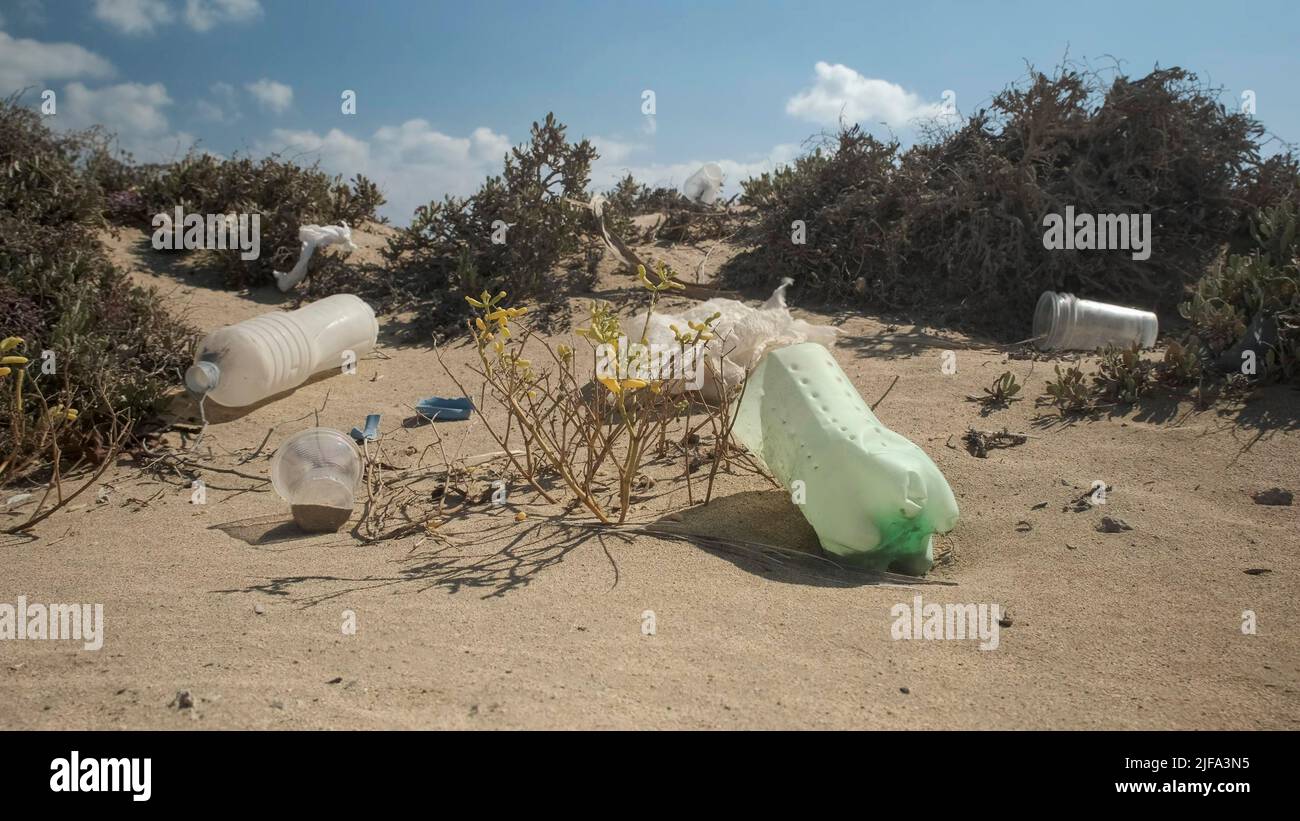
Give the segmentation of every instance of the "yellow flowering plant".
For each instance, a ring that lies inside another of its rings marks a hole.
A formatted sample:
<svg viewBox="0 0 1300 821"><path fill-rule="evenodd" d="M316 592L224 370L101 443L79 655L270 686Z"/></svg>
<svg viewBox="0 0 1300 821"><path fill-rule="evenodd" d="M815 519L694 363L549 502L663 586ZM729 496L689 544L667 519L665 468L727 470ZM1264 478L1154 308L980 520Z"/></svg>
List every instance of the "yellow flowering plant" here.
<svg viewBox="0 0 1300 821"><path fill-rule="evenodd" d="M558 502L542 481L547 476L557 476L580 504L603 523L624 522L631 507L633 490L647 461L666 457L669 449L667 429L680 423L689 401L666 389L670 383L649 359L645 343L650 318L662 295L683 289L667 267L660 266L652 276L641 266L636 277L642 292L648 296L648 313L638 343L629 343L617 312L607 302L591 302L584 322L572 333L587 344L590 356L580 355L569 340L550 344L538 339L526 324L526 308L509 306L506 292L465 297L473 313L467 324L479 359L473 371L483 380L475 412L524 479L548 502ZM674 331L678 345L697 345L712 339L715 315L702 322L690 322L687 331ZM617 483L616 497L606 496L602 477L612 473ZM495 406L505 410L505 426L484 411ZM694 441L687 413L687 430L681 434L681 442ZM468 393L444 362L443 368L462 391ZM687 481L693 463L687 458Z"/></svg>

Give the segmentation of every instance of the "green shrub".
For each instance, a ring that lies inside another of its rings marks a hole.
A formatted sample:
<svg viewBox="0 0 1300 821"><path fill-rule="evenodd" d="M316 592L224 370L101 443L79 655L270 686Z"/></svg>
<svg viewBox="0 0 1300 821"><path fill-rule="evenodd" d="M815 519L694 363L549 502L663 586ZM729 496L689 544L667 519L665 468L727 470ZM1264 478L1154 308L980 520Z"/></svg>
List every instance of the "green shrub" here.
<svg viewBox="0 0 1300 821"><path fill-rule="evenodd" d="M336 224L343 220L353 226L376 218L376 211L385 201L376 184L359 174L348 184L319 170L318 165L302 166L274 155L258 160L241 156L224 159L204 153L192 152L173 164L141 168L136 183L146 221L139 226L150 231L154 230L148 221L157 213L172 214L178 205L187 213L212 214L260 214L260 253L257 259L243 260L238 249L215 250L230 287L245 287L274 282L273 270L287 270L296 262L301 246L298 230L304 224ZM322 263L313 259L313 269Z"/></svg>
<svg viewBox="0 0 1300 821"><path fill-rule="evenodd" d="M180 382L192 345L194 332L166 314L156 293L132 286L127 277L110 264L96 233L103 227L105 197L99 183L80 163L99 138L93 133L54 135L37 114L9 99L0 103L0 205L0 338L19 337L24 341L9 348L5 355L27 358L26 365L14 364L0 380L0 482L14 481L49 466L51 440L66 460L97 460L105 456L105 434L116 418L140 421L151 415L163 394ZM76 418L51 425L49 409L57 405L76 411ZM53 373L42 372L47 361L53 364ZM55 430L52 440L40 434Z"/></svg>
<svg viewBox="0 0 1300 821"><path fill-rule="evenodd" d="M468 197L447 197L418 208L410 225L392 238L385 253L392 270L386 284L398 306L419 307L430 318L443 325L468 314L464 297L490 291L507 290L513 299L557 295L552 272L561 261L578 254L590 240L591 214L585 207L591 164L598 156L590 141L567 142L565 127L549 113L543 123L533 123L529 142L513 148L506 157L502 176L489 177L479 191Z"/></svg>
<svg viewBox="0 0 1300 821"><path fill-rule="evenodd" d="M1190 322L1191 332L1204 346L1208 357L1217 358L1238 345L1251 327L1267 329L1264 336L1272 342L1258 357L1256 377L1266 381L1293 380L1300 376L1300 240L1296 208L1288 201L1259 212L1252 224L1253 248L1246 254L1233 254L1206 273L1195 286L1190 298L1180 306L1181 315ZM1237 365L1234 361L1225 363L1230 367Z"/></svg>

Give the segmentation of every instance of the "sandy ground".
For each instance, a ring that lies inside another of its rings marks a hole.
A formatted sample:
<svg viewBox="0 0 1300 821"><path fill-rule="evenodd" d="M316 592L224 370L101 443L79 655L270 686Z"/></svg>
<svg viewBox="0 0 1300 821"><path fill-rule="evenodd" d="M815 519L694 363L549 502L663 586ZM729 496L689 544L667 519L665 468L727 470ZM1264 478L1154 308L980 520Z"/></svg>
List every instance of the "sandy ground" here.
<svg viewBox="0 0 1300 821"><path fill-rule="evenodd" d="M4 538L3 601L102 602L107 637L96 653L62 641L0 641L0 728L1297 728L1300 724L1300 607L1296 595L1300 508L1257 506L1249 494L1275 485L1300 491L1300 397L1293 388L1269 388L1244 407L1202 411L1155 402L1117 416L1065 425L1044 425L1034 404L1052 363L1012 360L982 341L872 317L797 313L842 327L834 356L869 401L899 380L877 412L884 423L920 444L945 473L962 507L958 528L939 545L950 553L928 578L950 584L906 587L869 583L851 575L715 552L686 542L646 536L606 535L558 527L524 487L515 487L507 509L478 508L444 526L450 543L420 536L365 545L347 533L307 537L293 532L285 506L267 486L233 475L211 475L207 505L190 504L190 488L153 479L126 463L105 476L103 493L42 523L34 539ZM215 464L265 478L275 441L312 422L347 430L372 412L383 413L386 450L410 462L439 435L462 456L496 449L479 422L403 427L417 397L457 394L427 343L391 319L381 323L382 351L361 360L356 376L331 375L250 410L213 410L204 444ZM721 478L711 505L687 508L684 484L665 478L634 505L632 519L656 522L678 511L682 528L816 551L816 538L786 494L750 473ZM117 259L201 329L241 320L283 303L276 291L224 292L210 275L155 257L129 232L109 242ZM980 651L975 641L894 641L890 608L919 594L926 603L999 603L1013 616L994 651ZM966 399L1007 368L1021 376L1030 398L985 417ZM975 459L959 443L968 426L1030 433L1027 444ZM1106 505L1077 512L1062 509L1100 478L1111 486ZM703 248L655 249L692 279ZM1103 514L1121 517L1134 529L1114 534L1095 530ZM450 367L464 370L470 352L457 344L442 351ZM615 297L628 280L606 274L597 290ZM956 374L941 373L941 355L956 350ZM178 690L192 692L194 708L171 706ZM1257 634L1241 632L1245 610L1256 613ZM360 234L371 254L383 238ZM727 254L711 254L706 279ZM653 611L655 634L645 635L646 611ZM182 398L175 409L184 418L195 410Z"/></svg>

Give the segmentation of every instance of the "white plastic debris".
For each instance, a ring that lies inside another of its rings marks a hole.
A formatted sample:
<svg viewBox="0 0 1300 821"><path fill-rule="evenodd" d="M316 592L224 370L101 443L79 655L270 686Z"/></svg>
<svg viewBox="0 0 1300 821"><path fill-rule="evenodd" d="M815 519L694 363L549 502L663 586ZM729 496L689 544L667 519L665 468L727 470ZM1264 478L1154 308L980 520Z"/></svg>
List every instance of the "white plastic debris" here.
<svg viewBox="0 0 1300 821"><path fill-rule="evenodd" d="M10 497L4 502L3 509L8 510L14 509L32 500L35 496L30 493L21 493Z"/></svg>
<svg viewBox="0 0 1300 821"><path fill-rule="evenodd" d="M683 183L680 193L688 199L707 205L711 205L717 200L722 188L724 177L721 167L716 163L706 163Z"/></svg>
<svg viewBox="0 0 1300 821"><path fill-rule="evenodd" d="M690 333L688 322L704 322L715 314L720 315L711 325L714 338L705 343L701 365L704 369L701 393L709 400L719 399L721 393L714 374L721 374L725 386L729 389L740 385L747 371L752 370L769 351L805 342L812 342L828 348L834 344L839 329L829 326L817 325L792 317L785 301L785 291L794 280L786 277L768 300L759 307L752 307L737 300L722 298L710 299L676 315L655 311L647 326L645 312L623 322L622 329L628 339L634 343L641 340L643 331L646 345L671 347L675 344L674 325L682 332ZM675 387L678 392L682 389L679 382Z"/></svg>
<svg viewBox="0 0 1300 821"><path fill-rule="evenodd" d="M346 245L348 254L358 247L352 242L350 227L344 222L337 226L304 225L300 227L299 237L302 244L298 261L289 272L274 272L279 290L286 292L296 286L306 275L309 262L317 247L339 244Z"/></svg>

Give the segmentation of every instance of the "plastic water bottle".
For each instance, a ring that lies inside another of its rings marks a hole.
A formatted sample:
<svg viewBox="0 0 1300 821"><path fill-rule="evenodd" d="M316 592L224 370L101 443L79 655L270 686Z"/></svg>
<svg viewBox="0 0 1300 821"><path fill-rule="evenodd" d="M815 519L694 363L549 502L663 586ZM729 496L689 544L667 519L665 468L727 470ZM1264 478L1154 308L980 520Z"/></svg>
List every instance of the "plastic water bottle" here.
<svg viewBox="0 0 1300 821"><path fill-rule="evenodd" d="M379 325L368 303L351 294L337 294L290 312L272 312L210 332L196 348L194 364L185 373L186 386L195 394L205 394L214 401L227 407L244 407L298 386L316 373L333 368L341 369L375 347Z"/></svg>
<svg viewBox="0 0 1300 821"><path fill-rule="evenodd" d="M792 499L815 530L824 549L858 567L921 575L933 565L932 533L946 533L955 526L959 511L954 495L938 468L919 446L883 426L823 345L803 343L769 352L748 379L733 431L740 442L761 458L773 475L791 492Z"/></svg>

